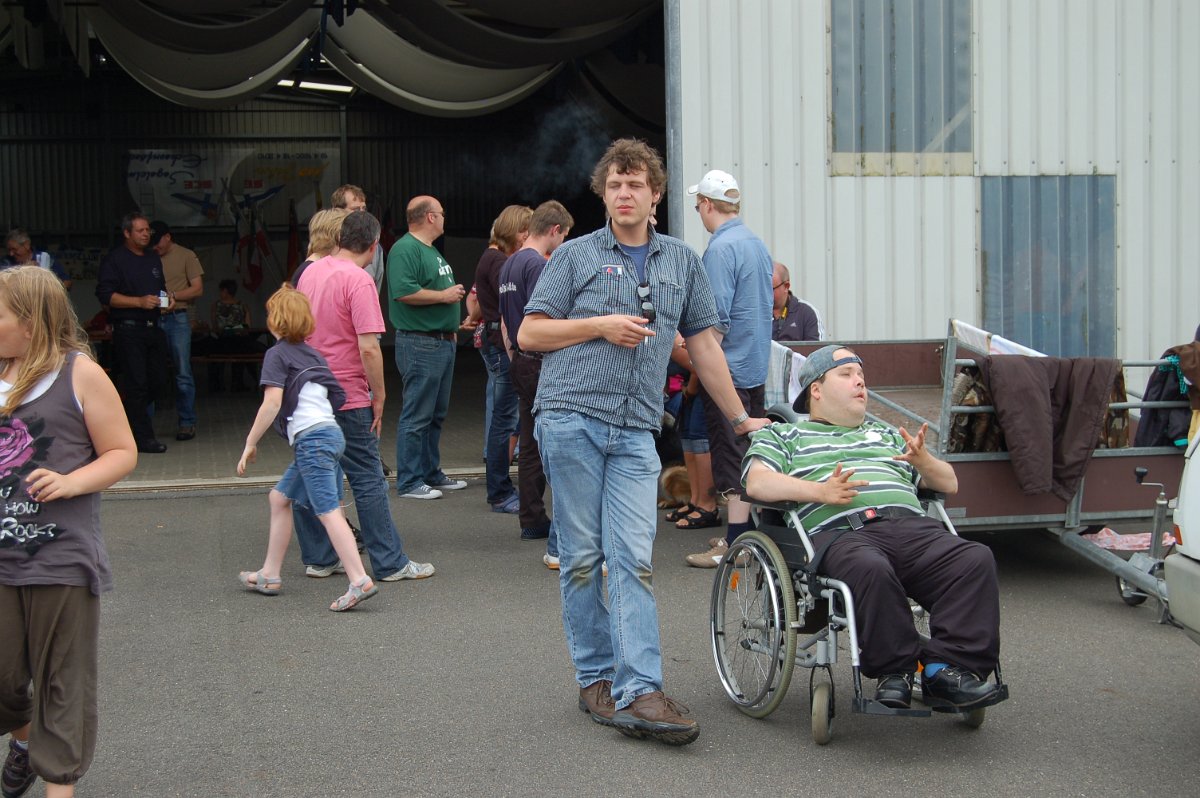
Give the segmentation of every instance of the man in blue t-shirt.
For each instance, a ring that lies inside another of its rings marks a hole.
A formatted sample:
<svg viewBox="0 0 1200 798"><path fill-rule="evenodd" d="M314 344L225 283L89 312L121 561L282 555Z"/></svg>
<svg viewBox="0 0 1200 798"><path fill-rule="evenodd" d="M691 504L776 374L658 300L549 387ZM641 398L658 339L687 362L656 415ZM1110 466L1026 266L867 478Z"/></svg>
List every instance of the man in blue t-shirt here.
<svg viewBox="0 0 1200 798"><path fill-rule="evenodd" d="M772 335L773 309L773 263L765 244L740 220L741 194L735 177L721 170L711 170L687 192L696 197L695 206L707 231L713 235L702 259L716 303L720 324L715 328L728 364L733 383L745 411L752 417L764 416L765 388ZM749 504L741 500L741 463L749 441L736 435L724 415L700 385L708 431L714 488L727 498L728 527L726 537L708 550L690 555L685 559L692 567L715 568L731 542L751 527ZM703 511L698 510L683 519L694 518Z"/></svg>
<svg viewBox="0 0 1200 798"><path fill-rule="evenodd" d="M745 435L769 423L742 411L724 355L711 330L719 318L699 257L681 241L659 234L648 224L652 208L661 201L668 177L660 155L642 141L622 138L611 145L594 168L591 188L604 203L609 223L556 249L525 308L516 343L521 350L546 353L534 407L535 429L553 498L561 561L559 577L564 629L580 689L578 706L596 722L614 727L626 735L680 745L697 740L701 729L683 706L664 693L658 618L652 584L657 482L661 469L653 437L661 429L662 393L677 332L685 336L694 367L735 429ZM609 572L606 598L602 575L605 562Z"/></svg>
<svg viewBox="0 0 1200 798"><path fill-rule="evenodd" d="M501 267L498 280L501 326L510 363L510 375L519 400L519 435L518 478L519 516L522 540L549 539L543 561L553 571L559 567L557 543L544 503L546 483L539 450L533 432L534 422L532 410L537 391L542 362L541 353L520 352L515 346L525 307L551 254L565 239L575 222L562 203L551 200L539 205L530 220L529 234L524 247L509 257Z"/></svg>

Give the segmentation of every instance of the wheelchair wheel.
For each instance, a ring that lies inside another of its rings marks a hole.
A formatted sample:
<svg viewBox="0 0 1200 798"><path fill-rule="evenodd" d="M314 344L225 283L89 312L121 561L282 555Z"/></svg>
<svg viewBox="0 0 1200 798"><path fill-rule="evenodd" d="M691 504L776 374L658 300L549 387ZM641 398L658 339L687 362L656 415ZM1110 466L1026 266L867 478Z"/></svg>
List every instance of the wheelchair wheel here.
<svg viewBox="0 0 1200 798"><path fill-rule="evenodd" d="M751 530L735 540L719 565L715 576L711 600L710 630L714 657L721 682L727 694L743 713L756 718L765 717L777 708L787 691L795 663L796 633L793 625L796 619L796 606L790 573L778 549L768 536Z"/></svg>
<svg viewBox="0 0 1200 798"><path fill-rule="evenodd" d="M971 711L963 715L963 721L969 728L976 729L980 728L983 724L986 718L986 708L979 708Z"/></svg>
<svg viewBox="0 0 1200 798"><path fill-rule="evenodd" d="M832 739L832 685L827 682L820 682L814 688L811 700L811 720L812 738L817 745L826 745Z"/></svg>

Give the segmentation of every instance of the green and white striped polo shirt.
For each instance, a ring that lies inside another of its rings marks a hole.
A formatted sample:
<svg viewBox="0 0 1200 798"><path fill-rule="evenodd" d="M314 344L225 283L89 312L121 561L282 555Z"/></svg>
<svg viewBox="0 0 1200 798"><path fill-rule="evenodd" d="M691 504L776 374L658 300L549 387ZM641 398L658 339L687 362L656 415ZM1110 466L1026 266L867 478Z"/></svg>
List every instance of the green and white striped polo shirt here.
<svg viewBox="0 0 1200 798"><path fill-rule="evenodd" d="M743 463L743 484L752 459L757 457L774 471L813 481L826 481L840 462L843 470L854 469L852 480L867 480L870 484L859 488L857 496L847 505L803 504L799 511L804 528L811 534L853 512L869 507L907 507L921 512L922 508L916 496L916 486L920 476L910 463L893 459L907 449L906 444L896 429L871 420L853 429L808 421L792 424L774 424L755 433Z"/></svg>

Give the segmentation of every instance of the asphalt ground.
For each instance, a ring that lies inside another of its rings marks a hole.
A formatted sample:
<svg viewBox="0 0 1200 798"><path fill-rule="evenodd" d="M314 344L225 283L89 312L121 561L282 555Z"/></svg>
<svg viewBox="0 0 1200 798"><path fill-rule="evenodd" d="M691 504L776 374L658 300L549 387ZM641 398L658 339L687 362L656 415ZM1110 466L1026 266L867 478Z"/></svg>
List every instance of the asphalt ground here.
<svg viewBox="0 0 1200 798"><path fill-rule="evenodd" d="M282 595L268 598L242 589L236 572L259 567L266 543L267 502L263 492L105 496L102 513L117 589L103 597L100 688L101 729L95 762L79 787L80 796L864 796L1196 796L1190 749L1200 737L1200 650L1178 630L1156 624L1151 607L1127 608L1107 576L1038 532L989 538L1001 571L1004 674L1013 694L975 731L948 715L916 720L852 715L848 660L835 669L838 708L832 744L818 748L810 738L806 672L799 668L781 708L764 721L741 715L722 692L710 654L707 624L712 572L687 568L682 557L700 546L710 530L683 533L661 523L654 560L667 692L689 706L703 730L697 743L680 749L631 739L592 723L580 710L561 625L557 578L541 564L542 543L519 541L516 518L489 513L480 481L431 503L391 500L410 556L435 562L437 574L427 581L381 584L381 594L354 611L336 615L325 608L346 587L343 578L305 579L294 543L288 552Z"/></svg>

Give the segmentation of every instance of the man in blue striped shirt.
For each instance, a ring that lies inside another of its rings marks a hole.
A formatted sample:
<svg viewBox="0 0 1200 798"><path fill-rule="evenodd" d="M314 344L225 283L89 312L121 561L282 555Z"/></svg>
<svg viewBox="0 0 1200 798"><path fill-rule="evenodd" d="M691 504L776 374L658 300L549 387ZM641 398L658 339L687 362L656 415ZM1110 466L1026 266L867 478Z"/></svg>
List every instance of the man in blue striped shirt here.
<svg viewBox="0 0 1200 798"><path fill-rule="evenodd" d="M796 410L810 413L810 420L775 426L755 436L745 459L744 479L748 494L760 500L801 502L800 513L818 554L813 568L848 584L855 601L862 674L879 680L874 700L897 709L909 706L917 663L922 663L923 700L928 706L940 701L962 709L992 703L999 688L986 680L996 667L999 649L999 601L995 562L988 547L949 534L939 522L924 515L916 496L916 485L952 495L958 489L953 467L925 447L926 424L914 435L866 419L867 393L861 359L849 348L830 345L811 353L802 366ZM930 613L930 640L922 645L906 598L910 596Z"/></svg>
<svg viewBox="0 0 1200 798"><path fill-rule="evenodd" d="M614 726L625 735L681 745L695 741L700 727L683 706L665 696L651 563L656 524L656 491L660 465L652 439L661 422L667 365L679 330L687 340L692 361L721 411L740 435L767 425L766 419L750 419L737 397L721 347L711 330L718 320L714 299L699 258L684 242L657 234L648 221L666 186L666 175L660 155L643 142L624 138L613 143L594 169L591 187L604 201L610 222L603 228L556 249L526 307L517 343L521 351L545 352L534 413L536 434L553 497L554 522L558 532L564 627L580 690L579 705L597 723ZM607 604L601 568L606 561L609 569Z"/></svg>

